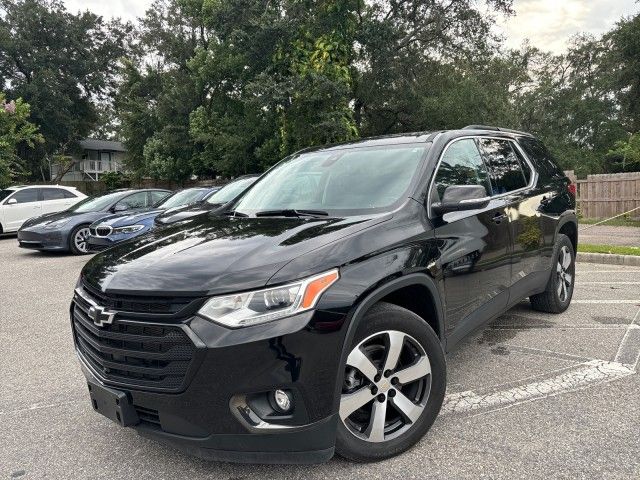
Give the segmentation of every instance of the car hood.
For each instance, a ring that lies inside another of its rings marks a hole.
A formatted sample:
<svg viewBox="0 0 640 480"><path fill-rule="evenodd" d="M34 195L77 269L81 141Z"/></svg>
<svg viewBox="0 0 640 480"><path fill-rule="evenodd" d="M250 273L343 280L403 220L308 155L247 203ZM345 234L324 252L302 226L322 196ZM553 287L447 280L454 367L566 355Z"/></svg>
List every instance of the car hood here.
<svg viewBox="0 0 640 480"><path fill-rule="evenodd" d="M156 223L164 225L172 224L184 220L190 219L197 216L211 211L221 206L223 204L211 204L207 202L200 202L193 204L168 210L155 218Z"/></svg>
<svg viewBox="0 0 640 480"><path fill-rule="evenodd" d="M92 225L92 227L96 227L98 225L108 225L114 227L133 225L139 222L156 216L165 211L164 209L152 208L148 208L143 210L139 210L135 212L127 212L108 216L99 220L99 221Z"/></svg>
<svg viewBox="0 0 640 480"><path fill-rule="evenodd" d="M63 225L61 228L66 228L70 225L76 225L80 223L91 222L95 221L106 215L105 212L74 212L69 210L58 212L45 214L40 216L31 218L24 222L21 228L23 230L27 228L36 228L43 227L44 225L54 221L65 219L70 219L72 223Z"/></svg>
<svg viewBox="0 0 640 480"><path fill-rule="evenodd" d="M249 218L204 216L178 225L154 230L149 234L116 246L94 257L85 267L82 274L84 281L104 292L138 294L156 292L165 295L178 295L182 294L205 295L263 287L275 273L292 260L327 245L344 240L368 228L391 218L391 213L377 216L323 219L271 217L267 218Z"/></svg>

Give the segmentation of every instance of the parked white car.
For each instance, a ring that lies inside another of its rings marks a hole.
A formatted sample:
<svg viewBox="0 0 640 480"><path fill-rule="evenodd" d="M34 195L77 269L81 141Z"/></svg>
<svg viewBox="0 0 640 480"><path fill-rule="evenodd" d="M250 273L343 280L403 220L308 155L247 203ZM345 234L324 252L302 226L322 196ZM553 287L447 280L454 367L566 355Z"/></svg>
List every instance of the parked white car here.
<svg viewBox="0 0 640 480"><path fill-rule="evenodd" d="M75 188L57 185L38 185L36 186L15 186L0 190L0 233L16 232L27 219L49 213L65 210L87 197Z"/></svg>

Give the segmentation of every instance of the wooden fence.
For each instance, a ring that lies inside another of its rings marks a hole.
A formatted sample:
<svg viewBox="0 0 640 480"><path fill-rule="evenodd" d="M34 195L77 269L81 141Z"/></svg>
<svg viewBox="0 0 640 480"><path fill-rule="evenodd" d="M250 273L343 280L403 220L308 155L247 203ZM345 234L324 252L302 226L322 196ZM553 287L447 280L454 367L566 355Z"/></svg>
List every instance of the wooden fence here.
<svg viewBox="0 0 640 480"><path fill-rule="evenodd" d="M640 172L588 175L586 179L576 179L574 171L565 172L577 186L578 213L584 218L604 219L621 214L632 209L640 207ZM629 214L630 218L640 219L640 209Z"/></svg>

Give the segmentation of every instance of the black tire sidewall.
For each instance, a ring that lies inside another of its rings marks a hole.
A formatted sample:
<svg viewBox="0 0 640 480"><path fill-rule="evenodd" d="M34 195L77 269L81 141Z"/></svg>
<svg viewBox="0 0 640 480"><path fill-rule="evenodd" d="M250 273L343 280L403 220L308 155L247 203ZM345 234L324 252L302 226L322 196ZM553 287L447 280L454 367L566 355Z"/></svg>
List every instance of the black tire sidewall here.
<svg viewBox="0 0 640 480"><path fill-rule="evenodd" d="M406 433L399 437L388 441L377 443L365 441L354 436L339 419L336 441L336 450L339 455L352 460L361 462L382 460L396 455L410 448L424 436L433 424L441 408L446 390L446 363L443 349L440 341L431 327L422 318L410 311L395 305L384 303L379 303L370 309L363 319L349 348L351 349L364 339L376 333L386 330L397 330L409 335L419 342L429 357L432 373L430 394L425 408L419 420Z"/></svg>

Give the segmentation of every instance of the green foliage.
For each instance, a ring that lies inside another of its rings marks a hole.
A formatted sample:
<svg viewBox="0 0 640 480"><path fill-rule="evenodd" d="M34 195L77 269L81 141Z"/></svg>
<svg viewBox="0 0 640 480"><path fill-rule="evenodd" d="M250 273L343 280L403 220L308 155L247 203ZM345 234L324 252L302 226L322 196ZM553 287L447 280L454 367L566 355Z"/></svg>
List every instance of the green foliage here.
<svg viewBox="0 0 640 480"><path fill-rule="evenodd" d="M20 98L14 101L7 102L4 93L0 92L0 188L4 188L13 182L28 175L23 163L17 153L19 147L33 148L44 140L38 132L38 127L29 121L30 111L30 106Z"/></svg>
<svg viewBox="0 0 640 480"><path fill-rule="evenodd" d="M131 181L130 177L126 173L110 171L102 174L100 178L105 185L107 191L109 191L127 187L130 185Z"/></svg>
<svg viewBox="0 0 640 480"><path fill-rule="evenodd" d="M67 12L60 0L0 0L0 85L5 85L7 93L13 97L21 97L31 105L31 120L38 125L45 141L34 151L20 152L33 174L39 174L42 167L46 165L45 156L73 150L79 140L85 137L99 125L99 103L108 101L115 84L116 66L119 58L125 54L125 41L130 27L124 26L117 21L107 22L100 17L87 11L76 15Z"/></svg>
<svg viewBox="0 0 640 480"><path fill-rule="evenodd" d="M615 143L614 148L610 150L606 155L606 163L608 168L608 172L612 173L623 172L631 172L640 171L640 132L630 136L628 141L619 141Z"/></svg>

